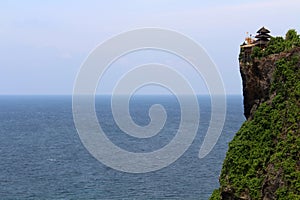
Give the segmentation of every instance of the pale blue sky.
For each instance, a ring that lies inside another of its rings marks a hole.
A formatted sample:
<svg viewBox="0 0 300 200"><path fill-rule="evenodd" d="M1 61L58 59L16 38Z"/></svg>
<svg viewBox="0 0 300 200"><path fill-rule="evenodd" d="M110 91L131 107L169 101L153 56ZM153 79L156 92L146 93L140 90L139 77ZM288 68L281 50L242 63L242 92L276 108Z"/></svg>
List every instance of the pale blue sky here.
<svg viewBox="0 0 300 200"><path fill-rule="evenodd" d="M35 0L21 1L0 1L0 94L71 94L76 76L81 64L92 49L105 40L121 32L143 27L160 27L178 31L192 38L204 47L217 66L221 74L228 94L241 94L242 89L238 63L239 46L243 41L247 31L254 33L263 25L270 29L272 35L284 35L288 29L293 28L300 32L300 0L289 0L239 1L233 0L229 1L169 0L146 0L78 1L39 1ZM148 59L143 60L143 56L136 55L139 62L146 62L151 58L160 61L167 58L163 56L159 57L156 53L147 52ZM99 92L106 93L110 91L108 87ZM132 64L136 63L135 58L131 56ZM199 93L206 93L200 86ZM174 64L176 57L169 64ZM192 83L194 77L190 74ZM119 65L113 69L118 70ZM175 64L180 65L180 60Z"/></svg>

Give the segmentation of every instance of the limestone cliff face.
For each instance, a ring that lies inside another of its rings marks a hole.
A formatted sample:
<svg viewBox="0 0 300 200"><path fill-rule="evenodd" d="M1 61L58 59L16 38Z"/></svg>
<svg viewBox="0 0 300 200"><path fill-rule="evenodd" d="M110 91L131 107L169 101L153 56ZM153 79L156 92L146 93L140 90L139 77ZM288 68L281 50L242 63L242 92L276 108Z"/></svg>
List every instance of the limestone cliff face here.
<svg viewBox="0 0 300 200"><path fill-rule="evenodd" d="M269 93L272 76L274 69L274 62L278 59L274 58L273 59L269 59L257 60L253 62L240 62L240 71L242 79L243 86L244 108L244 114L247 119L251 118L256 109L262 101L263 102L269 98Z"/></svg>
<svg viewBox="0 0 300 200"><path fill-rule="evenodd" d="M243 86L244 108L244 114L247 119L252 119L254 113L258 106L262 103L270 99L275 94L270 94L270 89L272 81L274 71L276 66L276 62L280 59L287 57L300 52L300 48L294 48L293 50L288 52L284 52L277 54L269 55L268 57L264 57L260 59L254 59L249 62L245 62L240 59L240 71L242 79Z"/></svg>
<svg viewBox="0 0 300 200"><path fill-rule="evenodd" d="M300 199L300 47L296 47L287 51L245 61L240 60L240 71L243 83L244 109L244 113L247 120L231 142L225 159L220 177L220 188L213 192L211 199L237 200L242 199L261 199L265 200L278 199Z"/></svg>

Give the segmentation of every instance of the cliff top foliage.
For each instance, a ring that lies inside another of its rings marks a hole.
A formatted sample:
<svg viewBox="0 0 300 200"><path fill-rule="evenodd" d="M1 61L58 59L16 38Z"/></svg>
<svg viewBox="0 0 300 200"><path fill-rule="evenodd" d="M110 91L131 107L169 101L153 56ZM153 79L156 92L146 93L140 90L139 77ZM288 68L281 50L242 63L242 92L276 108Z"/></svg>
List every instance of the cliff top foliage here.
<svg viewBox="0 0 300 200"><path fill-rule="evenodd" d="M242 197L246 199L262 199L267 196L270 199L300 199L300 98L300 52L296 52L288 56L279 58L275 64L275 69L270 89L270 99L259 105L252 119L245 122L234 138L229 144L229 148L224 161L220 179L220 188L213 192L211 199L221 199L221 194L230 196L237 200ZM285 39L281 37L276 37L271 39L269 45L265 50L259 49L254 56L257 57L262 57L286 51L290 51L295 47L300 46L300 38L294 29L287 32Z"/></svg>
<svg viewBox="0 0 300 200"><path fill-rule="evenodd" d="M296 30L292 29L286 33L285 38L281 37L282 36L275 37L271 37L271 38L266 48L263 49L257 46L254 47L252 51L251 58L260 58L265 57L272 54L275 54L288 51L296 47L300 47L300 35L297 34Z"/></svg>

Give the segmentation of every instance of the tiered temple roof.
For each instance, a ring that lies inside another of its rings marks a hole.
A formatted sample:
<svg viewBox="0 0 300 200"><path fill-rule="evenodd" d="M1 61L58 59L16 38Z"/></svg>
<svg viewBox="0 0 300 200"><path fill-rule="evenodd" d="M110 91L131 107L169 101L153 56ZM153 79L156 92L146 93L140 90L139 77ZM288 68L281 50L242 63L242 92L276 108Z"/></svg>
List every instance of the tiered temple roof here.
<svg viewBox="0 0 300 200"><path fill-rule="evenodd" d="M257 32L258 34L254 37L258 39L256 40L255 43L256 46L265 47L269 41L269 39L272 37L269 35L270 31L264 27L260 28Z"/></svg>

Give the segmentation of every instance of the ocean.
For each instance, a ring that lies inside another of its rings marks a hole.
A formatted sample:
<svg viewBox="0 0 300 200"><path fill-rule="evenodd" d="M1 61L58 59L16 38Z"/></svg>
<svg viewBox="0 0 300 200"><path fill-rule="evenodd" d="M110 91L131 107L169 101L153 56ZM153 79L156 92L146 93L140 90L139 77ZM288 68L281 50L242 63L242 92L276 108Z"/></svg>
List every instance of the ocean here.
<svg viewBox="0 0 300 200"><path fill-rule="evenodd" d="M73 121L71 96L0 96L0 199L208 199L213 190L219 187L218 177L228 148L228 144L245 120L243 113L242 96L227 96L227 110L226 119L222 133L216 145L213 149L205 158L199 159L198 154L209 124L210 116L210 96L198 96L200 111L200 118L199 127L196 138L186 152L176 161L170 165L160 170L146 173L136 174L117 171L103 164L93 157L82 144ZM146 126L150 120L147 112L152 104L160 104L164 106L168 117L162 130L156 135L150 138L144 139L135 138L126 134L116 125L111 112L110 96L97 96L95 106L100 124L110 140L119 147L132 152L150 152L161 148L169 143L175 135L180 121L180 107L175 97L171 96L153 96L147 95L133 97L130 102L130 112L133 120L137 125Z"/></svg>

